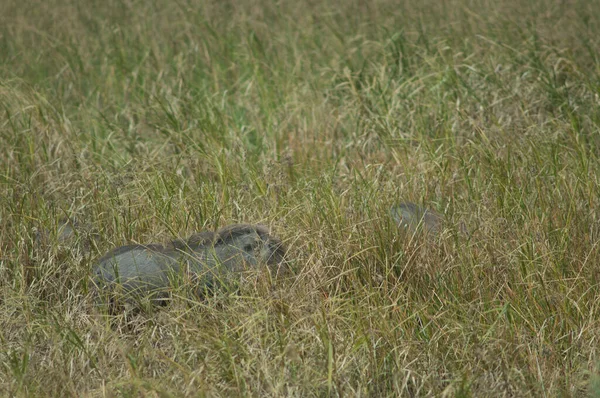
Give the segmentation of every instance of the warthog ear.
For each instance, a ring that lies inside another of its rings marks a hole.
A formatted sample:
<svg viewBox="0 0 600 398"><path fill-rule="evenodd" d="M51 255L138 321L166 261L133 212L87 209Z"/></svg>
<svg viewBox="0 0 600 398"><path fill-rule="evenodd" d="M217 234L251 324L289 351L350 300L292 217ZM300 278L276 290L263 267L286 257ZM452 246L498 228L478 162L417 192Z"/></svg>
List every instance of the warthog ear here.
<svg viewBox="0 0 600 398"><path fill-rule="evenodd" d="M404 202L397 205L392 206L390 213L392 217L401 228L409 229L414 232L420 227L426 232L437 234L441 231L443 221L441 215L434 211L410 202Z"/></svg>

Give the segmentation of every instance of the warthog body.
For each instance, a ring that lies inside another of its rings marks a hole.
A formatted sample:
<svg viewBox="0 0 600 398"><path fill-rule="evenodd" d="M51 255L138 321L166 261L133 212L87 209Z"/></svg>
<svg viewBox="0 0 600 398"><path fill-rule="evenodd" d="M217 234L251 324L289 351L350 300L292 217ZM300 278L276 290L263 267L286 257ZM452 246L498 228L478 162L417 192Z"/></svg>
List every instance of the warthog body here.
<svg viewBox="0 0 600 398"><path fill-rule="evenodd" d="M259 225L236 224L224 228L216 232L203 232L195 234L186 240L177 240L166 244L130 245L114 249L99 260L94 269L94 278L97 285L113 290L118 287L126 294L144 294L155 293L157 297L164 297L176 281L184 282L188 281L197 284L199 292L227 280L245 270L256 268L260 265L266 265L277 273L284 258L284 250L280 240L270 235L266 227Z"/></svg>
<svg viewBox="0 0 600 398"><path fill-rule="evenodd" d="M410 202L405 202L394 206L389 210L392 217L401 228L404 228L414 232L420 228L427 233L431 233L435 235L439 234L442 229L442 216L436 212L425 208Z"/></svg>

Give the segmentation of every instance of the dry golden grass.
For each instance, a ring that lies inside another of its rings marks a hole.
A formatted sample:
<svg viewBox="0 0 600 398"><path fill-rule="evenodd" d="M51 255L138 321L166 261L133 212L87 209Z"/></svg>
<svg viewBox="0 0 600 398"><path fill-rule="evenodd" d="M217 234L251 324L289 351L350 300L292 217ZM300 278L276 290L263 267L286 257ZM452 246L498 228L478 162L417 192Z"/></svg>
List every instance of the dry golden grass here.
<svg viewBox="0 0 600 398"><path fill-rule="evenodd" d="M379 1L145 1L5 0L0 10L0 396L600 396L600 223L600 3L596 0L477 1L459 0L408 2ZM128 243L162 241L237 222L264 223L286 242L295 273L291 280L274 283L263 275L243 285L239 293L222 292L202 301L177 296L169 306L110 316L97 309L91 299L89 278L94 261L114 247ZM443 215L447 229L435 239L400 232L389 215L389 207L403 199L424 204ZM70 242L58 240L60 219L77 219L84 226Z"/></svg>

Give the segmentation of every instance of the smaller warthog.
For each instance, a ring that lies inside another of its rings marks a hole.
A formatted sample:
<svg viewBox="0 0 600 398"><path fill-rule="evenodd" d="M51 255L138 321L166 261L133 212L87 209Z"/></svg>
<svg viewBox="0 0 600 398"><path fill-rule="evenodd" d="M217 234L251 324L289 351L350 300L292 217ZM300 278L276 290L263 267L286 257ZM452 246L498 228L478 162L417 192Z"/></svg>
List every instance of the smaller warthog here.
<svg viewBox="0 0 600 398"><path fill-rule="evenodd" d="M389 210L392 217L400 227L415 232L420 228L425 232L430 234L437 235L441 232L443 219L441 215L434 211L420 206L414 203L408 202L404 202L394 206Z"/></svg>
<svg viewBox="0 0 600 398"><path fill-rule="evenodd" d="M239 276L244 270L256 269L261 265L267 265L274 274L281 273L284 262L285 250L280 240L270 234L266 226L258 225L237 224L225 227L216 232L207 231L194 234L186 240L176 240L166 244L131 245L115 248L100 259L93 269L95 283L101 290L113 292L117 290L126 295L151 295L157 299L165 298L173 287L179 284L189 282L195 285L198 295L202 295L205 291Z"/></svg>

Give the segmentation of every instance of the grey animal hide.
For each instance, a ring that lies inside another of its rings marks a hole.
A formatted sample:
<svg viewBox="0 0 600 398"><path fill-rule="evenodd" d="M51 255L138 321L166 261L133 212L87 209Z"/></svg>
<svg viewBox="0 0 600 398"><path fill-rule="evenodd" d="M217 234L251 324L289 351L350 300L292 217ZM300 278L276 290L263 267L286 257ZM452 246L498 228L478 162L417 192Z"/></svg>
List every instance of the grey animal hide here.
<svg viewBox="0 0 600 398"><path fill-rule="evenodd" d="M392 217L401 228L404 228L414 232L421 228L427 233L437 235L441 232L443 219L438 213L420 206L414 203L408 202L404 202L394 206L389 210Z"/></svg>
<svg viewBox="0 0 600 398"><path fill-rule="evenodd" d="M94 269L94 279L97 286L113 289L118 286L124 293L143 294L155 293L157 298L164 297L176 281L197 283L199 295L203 288L210 288L233 277L246 269L255 268L262 264L269 266L271 270L278 272L284 258L285 251L280 240L270 235L268 229L261 225L236 224L223 228L217 232L202 232L193 235L185 241L177 240L167 244L129 245L114 249L99 260Z"/></svg>

